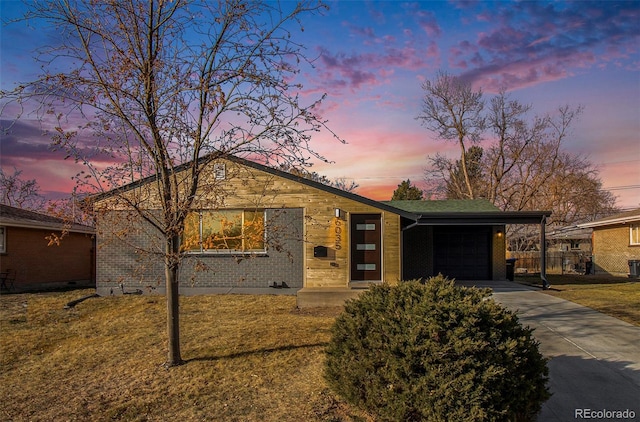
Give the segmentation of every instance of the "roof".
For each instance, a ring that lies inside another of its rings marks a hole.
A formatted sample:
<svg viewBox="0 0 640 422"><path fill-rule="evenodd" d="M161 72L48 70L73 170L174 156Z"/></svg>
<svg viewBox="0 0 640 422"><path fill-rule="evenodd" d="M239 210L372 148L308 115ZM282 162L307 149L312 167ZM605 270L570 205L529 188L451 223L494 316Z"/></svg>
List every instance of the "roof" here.
<svg viewBox="0 0 640 422"><path fill-rule="evenodd" d="M2 204L0 204L0 225L14 227L18 227L38 229L57 230L62 230L67 229L72 232L91 233L95 231L93 227L77 224L70 224L63 219L44 214L18 208Z"/></svg>
<svg viewBox="0 0 640 422"><path fill-rule="evenodd" d="M232 155L225 155L219 156L219 158L246 166L280 177L303 184L368 205L409 218L415 217L411 213L365 197L309 179L246 159ZM114 195L123 193L137 188L156 179L154 175L139 180L101 194L96 195L90 199L95 202L108 198ZM176 172L182 171L188 168L189 162L176 167ZM198 161L205 161L204 157Z"/></svg>
<svg viewBox="0 0 640 422"><path fill-rule="evenodd" d="M583 228L592 228L613 225L630 223L631 222L640 222L640 208L637 209L621 213L586 223L578 224L578 227Z"/></svg>
<svg viewBox="0 0 640 422"><path fill-rule="evenodd" d="M474 200L401 200L383 201L383 203L390 205L396 208L418 214L422 214L438 212L500 212L500 209L487 200L483 199L476 199Z"/></svg>
<svg viewBox="0 0 640 422"><path fill-rule="evenodd" d="M551 215L551 211L502 211L488 200L484 199L475 199L473 200L409 200L385 201L384 203L415 214L415 225L493 225L516 224L541 224L546 217Z"/></svg>
<svg viewBox="0 0 640 422"><path fill-rule="evenodd" d="M582 228L575 226L569 226L553 230L547 233L547 239L554 240L561 240L570 239L574 240L585 239L591 239L592 229L588 228Z"/></svg>
<svg viewBox="0 0 640 422"><path fill-rule="evenodd" d="M243 158L225 154L218 157L227 160L296 182L386 211L396 214L420 224L535 224L540 223L543 217L547 217L552 213L548 211L533 211L505 212L501 211L487 200L404 201L378 201L296 175ZM155 175L134 182L93 197L94 202L137 188L156 179ZM177 172L187 169L190 163L186 163L176 167ZM209 157L203 157L198 161L203 163L207 161Z"/></svg>

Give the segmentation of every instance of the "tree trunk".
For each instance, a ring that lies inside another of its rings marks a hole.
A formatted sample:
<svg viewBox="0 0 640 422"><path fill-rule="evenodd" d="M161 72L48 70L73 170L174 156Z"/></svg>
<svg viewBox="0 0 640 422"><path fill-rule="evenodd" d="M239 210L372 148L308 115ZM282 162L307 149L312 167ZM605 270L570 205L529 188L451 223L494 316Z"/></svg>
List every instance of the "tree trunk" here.
<svg viewBox="0 0 640 422"><path fill-rule="evenodd" d="M179 237L175 236L167 241L165 264L166 296L167 306L167 323L168 345L168 359L166 365L169 367L179 365L183 363L180 351L180 335L179 312L179 285L178 274L179 264L177 251L174 249L179 248Z"/></svg>
<svg viewBox="0 0 640 422"><path fill-rule="evenodd" d="M464 143L460 138L459 143L461 150L461 161L464 179L467 190L466 196L470 199L475 199L475 194L472 187L468 173L466 159L467 161L466 151Z"/></svg>

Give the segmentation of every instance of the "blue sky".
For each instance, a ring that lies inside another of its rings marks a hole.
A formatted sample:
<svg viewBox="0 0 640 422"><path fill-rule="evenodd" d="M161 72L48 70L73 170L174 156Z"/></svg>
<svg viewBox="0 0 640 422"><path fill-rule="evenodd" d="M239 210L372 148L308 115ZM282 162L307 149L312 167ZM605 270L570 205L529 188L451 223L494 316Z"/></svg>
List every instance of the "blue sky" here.
<svg viewBox="0 0 640 422"><path fill-rule="evenodd" d="M320 134L313 140L313 147L334 162L330 165L319 163L313 170L331 177L346 177L360 184L358 193L376 199L388 199L401 180L409 178L421 186L428 155L440 152L456 157L457 147L438 140L416 121L423 93L420 85L441 70L463 77L490 96L504 85L513 98L532 105L535 113L544 114L562 105L584 106L585 110L565 145L568 151L585 155L599 167L604 186L618 196L618 205L627 208L640 206L640 1L574 2L456 2L434 1L409 2L389 1L380 2L345 1L328 3L330 9L323 15L303 18L304 33L294 35L305 45L308 55L315 58L314 67L304 67L300 76L304 84L303 95L313 98L327 93L322 111L330 126L348 144L340 145L327 134ZM46 140L35 131L33 122L23 121L11 138L3 137L1 162L4 167L17 166L28 178L36 177L44 191L71 191L70 177L78 171L54 154L46 152ZM38 75L32 51L53 35L47 27L27 28L24 23L2 27L0 50L2 65L0 85L5 88ZM20 12L19 3L2 1L2 19Z"/></svg>

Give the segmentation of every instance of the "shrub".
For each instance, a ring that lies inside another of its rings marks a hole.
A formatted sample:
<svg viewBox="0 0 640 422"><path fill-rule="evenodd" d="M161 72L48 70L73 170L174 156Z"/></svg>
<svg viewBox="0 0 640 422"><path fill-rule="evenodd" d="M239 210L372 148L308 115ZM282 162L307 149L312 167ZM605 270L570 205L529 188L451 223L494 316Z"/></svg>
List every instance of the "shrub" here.
<svg viewBox="0 0 640 422"><path fill-rule="evenodd" d="M538 352L539 343L532 338L532 329L522 327L515 314L505 309L489 298L490 290L458 287L451 280L438 276L422 284L416 281L403 282L396 286L383 285L373 286L357 298L346 303L345 310L337 319L332 329L332 338L327 348L325 377L332 389L345 400L369 412L379 420L394 421L524 421L534 419L544 401L550 396L546 386L548 371L545 358Z"/></svg>

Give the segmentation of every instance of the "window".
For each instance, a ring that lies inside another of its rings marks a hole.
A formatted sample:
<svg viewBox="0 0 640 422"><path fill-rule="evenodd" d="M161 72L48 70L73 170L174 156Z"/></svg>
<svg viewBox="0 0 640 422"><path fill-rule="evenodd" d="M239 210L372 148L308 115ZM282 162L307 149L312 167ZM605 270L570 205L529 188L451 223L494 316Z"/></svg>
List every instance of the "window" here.
<svg viewBox="0 0 640 422"><path fill-rule="evenodd" d="M0 227L0 253L6 253L6 228L4 227Z"/></svg>
<svg viewBox="0 0 640 422"><path fill-rule="evenodd" d="M640 224L634 224L630 225L630 244L633 245L640 245Z"/></svg>
<svg viewBox="0 0 640 422"><path fill-rule="evenodd" d="M186 252L197 253L231 253L238 252L249 253L265 251L265 231L264 227L265 217L264 210L226 210L214 211L205 210L191 213L186 217L181 249Z"/></svg>

